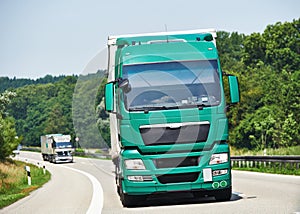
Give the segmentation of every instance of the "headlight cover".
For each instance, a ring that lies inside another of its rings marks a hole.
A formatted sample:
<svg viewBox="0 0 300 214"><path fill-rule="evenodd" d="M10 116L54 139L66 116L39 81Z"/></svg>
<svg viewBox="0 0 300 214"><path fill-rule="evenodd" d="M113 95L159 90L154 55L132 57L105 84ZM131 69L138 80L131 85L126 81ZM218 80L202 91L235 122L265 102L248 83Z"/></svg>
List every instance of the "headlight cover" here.
<svg viewBox="0 0 300 214"><path fill-rule="evenodd" d="M126 169L131 170L145 170L145 166L142 160L140 159L127 159L129 160L125 160L125 165Z"/></svg>
<svg viewBox="0 0 300 214"><path fill-rule="evenodd" d="M228 153L220 153L218 154L214 154L212 155L210 160L209 165L219 164L223 163L228 162Z"/></svg>

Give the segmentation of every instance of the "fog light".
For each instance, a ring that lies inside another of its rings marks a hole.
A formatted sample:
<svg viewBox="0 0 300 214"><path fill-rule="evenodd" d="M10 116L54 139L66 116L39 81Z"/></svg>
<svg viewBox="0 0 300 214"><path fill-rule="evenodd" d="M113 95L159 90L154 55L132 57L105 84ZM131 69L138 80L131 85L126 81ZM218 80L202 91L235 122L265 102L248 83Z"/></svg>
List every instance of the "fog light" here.
<svg viewBox="0 0 300 214"><path fill-rule="evenodd" d="M213 176L217 176L227 174L228 172L228 170L227 169L223 169L221 170L215 170L212 172Z"/></svg>
<svg viewBox="0 0 300 214"><path fill-rule="evenodd" d="M143 177L141 176L128 176L128 180L133 181L143 181Z"/></svg>
<svg viewBox="0 0 300 214"><path fill-rule="evenodd" d="M227 182L223 180L223 181L220 182L220 186L222 187L226 187L227 186Z"/></svg>
<svg viewBox="0 0 300 214"><path fill-rule="evenodd" d="M129 181L141 182L146 181L153 181L152 177L150 176L129 176L127 177Z"/></svg>
<svg viewBox="0 0 300 214"><path fill-rule="evenodd" d="M213 188L215 189L219 188L220 184L218 182L214 182L212 185Z"/></svg>

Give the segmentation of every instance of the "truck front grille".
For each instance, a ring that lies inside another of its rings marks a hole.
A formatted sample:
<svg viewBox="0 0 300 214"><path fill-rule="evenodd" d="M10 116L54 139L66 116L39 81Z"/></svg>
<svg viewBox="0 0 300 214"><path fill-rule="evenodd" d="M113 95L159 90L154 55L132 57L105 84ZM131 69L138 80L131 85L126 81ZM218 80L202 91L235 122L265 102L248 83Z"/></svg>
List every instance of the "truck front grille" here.
<svg viewBox="0 0 300 214"><path fill-rule="evenodd" d="M141 126L139 129L143 140L145 145L149 146L154 145L164 145L181 144L185 144L199 142L205 142L207 139L210 127L209 122L188 122L186 123L160 124L148 125Z"/></svg>
<svg viewBox="0 0 300 214"><path fill-rule="evenodd" d="M198 179L199 173L200 172L192 172L194 173L189 173L171 174L157 175L157 178L160 183L164 184L173 183L190 182L194 182Z"/></svg>
<svg viewBox="0 0 300 214"><path fill-rule="evenodd" d="M165 158L155 159L153 160L155 167L159 169L160 168L172 168L183 167L198 166L199 162L199 156L195 156L191 157L183 157L169 158Z"/></svg>

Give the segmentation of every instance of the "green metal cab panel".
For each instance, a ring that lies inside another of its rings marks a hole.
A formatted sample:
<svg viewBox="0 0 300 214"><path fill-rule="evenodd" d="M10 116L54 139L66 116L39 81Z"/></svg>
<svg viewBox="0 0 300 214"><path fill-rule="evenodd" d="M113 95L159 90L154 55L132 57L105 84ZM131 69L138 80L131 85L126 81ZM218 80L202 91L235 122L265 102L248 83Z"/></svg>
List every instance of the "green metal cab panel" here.
<svg viewBox="0 0 300 214"><path fill-rule="evenodd" d="M206 41L206 42L210 41L214 41L211 33L202 33L200 34L191 34L171 35L173 36L167 35L147 36L130 37L118 38L116 44L117 46L134 45L140 45L158 43L162 44L161 43L163 42L168 43L184 41L185 42Z"/></svg>
<svg viewBox="0 0 300 214"><path fill-rule="evenodd" d="M212 42L195 42L191 43L181 42L179 43L171 43L155 44L151 44L131 46L124 47L121 52L122 58L121 64L125 65L132 64L161 62L176 61L187 61L206 59L218 59L216 48Z"/></svg>
<svg viewBox="0 0 300 214"><path fill-rule="evenodd" d="M146 114L144 112L140 112L128 113L130 118L121 120L120 123L120 133L122 145L125 147L139 147L140 150L145 152L156 151L169 151L170 149L177 150L182 150L186 149L190 147L208 147L212 145L215 141L222 140L227 140L228 134L228 127L227 120L224 113L220 115L217 110L219 108L216 107L200 110L196 108L190 109L177 110L155 111L151 111ZM176 144L168 145L146 146L143 141L140 131L140 127L145 125L178 123L193 122L201 122L208 122L210 126L208 137L206 142L193 142L196 144Z"/></svg>

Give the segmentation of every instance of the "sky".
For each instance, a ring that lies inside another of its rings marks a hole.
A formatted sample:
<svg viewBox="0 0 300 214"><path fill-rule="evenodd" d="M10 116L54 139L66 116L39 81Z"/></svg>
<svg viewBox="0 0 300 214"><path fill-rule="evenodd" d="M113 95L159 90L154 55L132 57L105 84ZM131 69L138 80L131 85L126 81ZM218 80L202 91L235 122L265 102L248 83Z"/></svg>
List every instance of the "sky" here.
<svg viewBox="0 0 300 214"><path fill-rule="evenodd" d="M266 26L278 22L290 22L300 17L300 1L296 0L216 0L213 1L193 0L180 1L176 0L109 0L105 1L97 0L0 0L0 76L6 76L10 78L27 78L36 79L49 74L53 76L89 73L106 67L106 44L108 36L121 34L155 32L165 31L165 25L168 31L179 30L187 30L207 28L214 28L222 31L243 33L249 35L254 32L262 33Z"/></svg>

